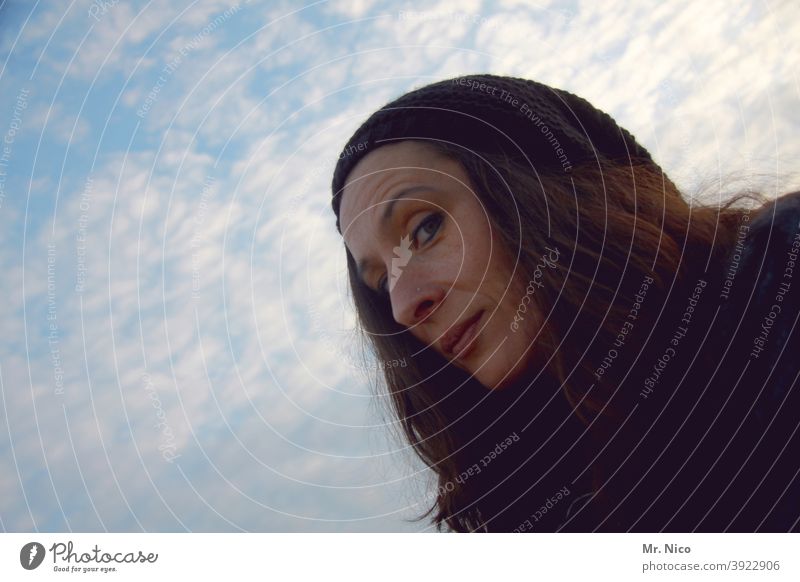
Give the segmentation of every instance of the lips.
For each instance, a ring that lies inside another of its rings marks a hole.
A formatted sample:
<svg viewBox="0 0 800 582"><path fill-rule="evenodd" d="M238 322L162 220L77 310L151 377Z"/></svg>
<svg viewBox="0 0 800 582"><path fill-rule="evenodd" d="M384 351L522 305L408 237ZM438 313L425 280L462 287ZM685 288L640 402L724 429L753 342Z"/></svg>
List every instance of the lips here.
<svg viewBox="0 0 800 582"><path fill-rule="evenodd" d="M465 321L455 326L444 336L440 342L440 346L443 353L450 357L454 356L468 344L476 335L478 326L476 325L484 312L480 311Z"/></svg>

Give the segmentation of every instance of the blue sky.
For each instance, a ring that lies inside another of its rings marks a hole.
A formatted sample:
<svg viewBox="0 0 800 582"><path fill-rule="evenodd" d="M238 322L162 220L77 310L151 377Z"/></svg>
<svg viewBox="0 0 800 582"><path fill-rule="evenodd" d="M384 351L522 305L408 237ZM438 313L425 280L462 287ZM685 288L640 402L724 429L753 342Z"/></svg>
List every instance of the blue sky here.
<svg viewBox="0 0 800 582"><path fill-rule="evenodd" d="M0 8L0 196L2 291L0 354L0 528L12 531L431 531L427 523L406 523L427 505L433 481L394 432L367 374L353 366L361 352L345 278L344 252L330 208L330 177L335 159L351 132L377 107L415 86L461 74L488 72L531 78L572 91L608 112L637 137L688 195L715 200L748 186L772 195L800 186L795 163L800 157L800 15L791 2L604 2L369 2L97 1L3 2Z"/></svg>

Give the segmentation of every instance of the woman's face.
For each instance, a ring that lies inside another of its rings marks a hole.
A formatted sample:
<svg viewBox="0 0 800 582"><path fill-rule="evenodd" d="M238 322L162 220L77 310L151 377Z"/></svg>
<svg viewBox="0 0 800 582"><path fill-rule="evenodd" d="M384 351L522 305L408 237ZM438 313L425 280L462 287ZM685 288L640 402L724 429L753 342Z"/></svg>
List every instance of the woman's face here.
<svg viewBox="0 0 800 582"><path fill-rule="evenodd" d="M531 361L533 352L529 347L540 325L540 319L530 303L521 308L527 282L522 280L514 258L501 242L499 233L491 226L488 215L473 190L466 172L458 162L444 157L420 142L404 141L378 148L360 160L348 177L340 208L340 220L345 244L360 268L361 279L367 286L386 295L395 321L408 328L415 337L473 376L487 388L500 388L517 378ZM516 314L518 325L516 332L511 329Z"/></svg>

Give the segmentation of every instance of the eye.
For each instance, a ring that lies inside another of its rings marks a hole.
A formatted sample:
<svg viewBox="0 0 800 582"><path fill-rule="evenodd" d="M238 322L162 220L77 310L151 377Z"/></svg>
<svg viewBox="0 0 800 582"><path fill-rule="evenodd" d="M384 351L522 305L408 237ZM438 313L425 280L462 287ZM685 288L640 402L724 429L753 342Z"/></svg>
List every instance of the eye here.
<svg viewBox="0 0 800 582"><path fill-rule="evenodd" d="M428 236L423 243L429 242L438 231L441 225L442 219L442 215L437 212L434 212L427 216L417 227L414 231L413 236L414 241L417 242L418 236L421 232Z"/></svg>
<svg viewBox="0 0 800 582"><path fill-rule="evenodd" d="M417 238L421 234L425 234L426 238L421 244L427 244L436 234L440 228L443 218L440 213L434 212L426 217L417 227L413 232L412 238L415 243L415 247L419 248L420 244ZM386 286L388 278L384 275L378 282L377 287L377 293L387 297L389 296L389 292Z"/></svg>

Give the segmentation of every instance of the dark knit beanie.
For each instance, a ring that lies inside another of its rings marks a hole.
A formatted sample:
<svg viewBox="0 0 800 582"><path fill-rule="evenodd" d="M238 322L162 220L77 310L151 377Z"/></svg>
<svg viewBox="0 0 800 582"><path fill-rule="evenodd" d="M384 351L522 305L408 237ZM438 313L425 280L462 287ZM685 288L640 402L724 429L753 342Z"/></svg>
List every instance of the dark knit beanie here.
<svg viewBox="0 0 800 582"><path fill-rule="evenodd" d="M570 172L574 164L581 162L618 161L627 164L635 161L654 164L650 155L629 132L622 128L607 114L594 107L587 101L566 91L550 87L534 81L510 77L485 74L460 77L437 82L409 92L387 104L370 116L352 136L339 156L332 180L333 206L340 232L339 213L341 193L348 175L364 156L382 146L408 139L445 141L479 153L502 153L531 165L538 172Z"/></svg>

